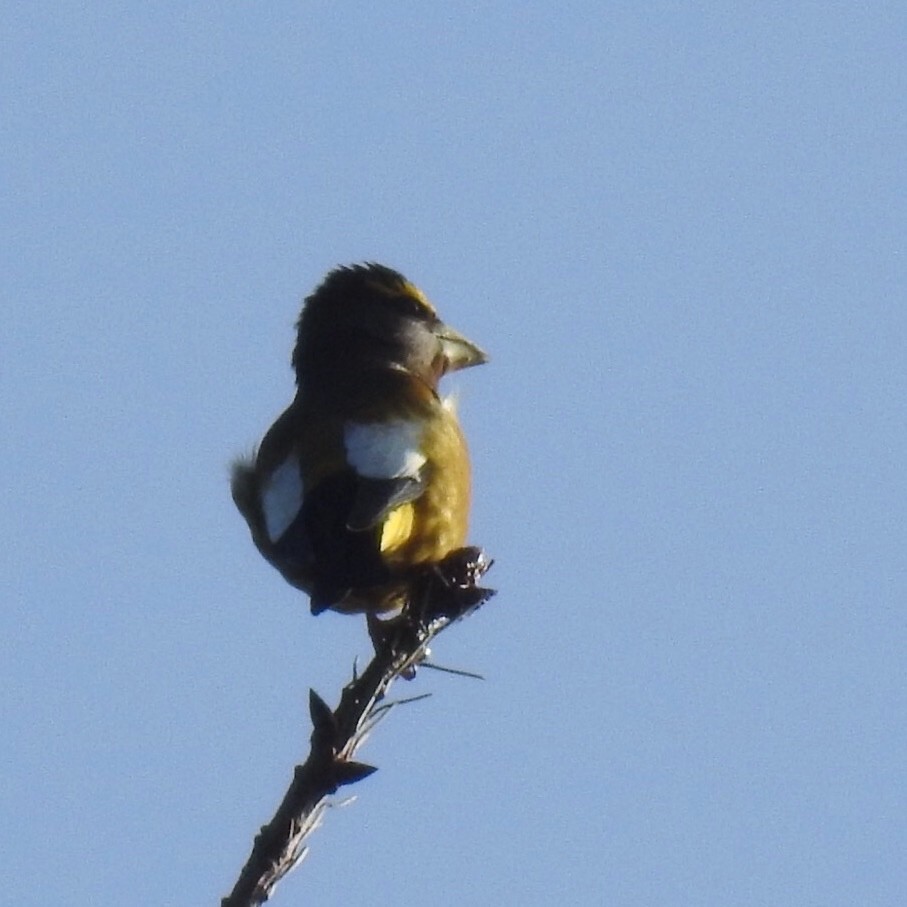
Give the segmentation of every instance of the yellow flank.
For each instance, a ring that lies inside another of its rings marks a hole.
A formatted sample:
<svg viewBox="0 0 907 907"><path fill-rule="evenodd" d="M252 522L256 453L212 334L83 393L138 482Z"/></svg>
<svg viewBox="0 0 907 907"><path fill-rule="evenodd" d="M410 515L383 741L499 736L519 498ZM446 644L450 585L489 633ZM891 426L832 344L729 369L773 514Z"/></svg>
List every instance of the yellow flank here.
<svg viewBox="0 0 907 907"><path fill-rule="evenodd" d="M447 410L441 410L427 425L422 448L428 457L427 486L423 494L414 501L397 509L390 514L382 530L381 551L391 569L438 561L465 544L467 529L470 494L469 462L464 439L457 421ZM444 470L433 467L436 462L445 463Z"/></svg>
<svg viewBox="0 0 907 907"><path fill-rule="evenodd" d="M380 551L384 553L391 552L403 545L410 537L413 529L414 519L414 509L412 503L407 503L393 510L386 519L382 527L380 542Z"/></svg>

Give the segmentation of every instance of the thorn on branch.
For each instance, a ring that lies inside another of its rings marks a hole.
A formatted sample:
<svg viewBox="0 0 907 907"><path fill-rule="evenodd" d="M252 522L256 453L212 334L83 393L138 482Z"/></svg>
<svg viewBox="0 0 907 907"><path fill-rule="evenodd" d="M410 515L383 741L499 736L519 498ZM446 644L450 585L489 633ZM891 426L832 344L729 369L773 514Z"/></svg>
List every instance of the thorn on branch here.
<svg viewBox="0 0 907 907"><path fill-rule="evenodd" d="M337 760L335 764L335 775L339 786L350 784L360 781L377 771L377 767L364 763L353 761Z"/></svg>
<svg viewBox="0 0 907 907"><path fill-rule="evenodd" d="M333 712L325 702L314 690L310 688L309 695L309 709L313 726L312 739L313 748L327 748L334 750L338 735L338 728L336 719Z"/></svg>

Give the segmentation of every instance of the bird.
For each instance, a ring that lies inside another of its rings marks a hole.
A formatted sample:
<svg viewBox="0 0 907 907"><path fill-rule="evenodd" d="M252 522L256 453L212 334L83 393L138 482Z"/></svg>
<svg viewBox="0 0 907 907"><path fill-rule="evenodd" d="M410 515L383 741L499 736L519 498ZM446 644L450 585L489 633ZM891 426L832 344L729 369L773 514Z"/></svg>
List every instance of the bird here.
<svg viewBox="0 0 907 907"><path fill-rule="evenodd" d="M480 347L445 323L422 291L399 272L373 261L334 268L303 302L292 359L297 388L293 401L268 430L254 453L234 461L231 474L231 493L260 553L292 585L308 595L314 615L327 610L383 616L401 613L417 578L463 547L467 537L471 489L469 453L453 399L439 394L439 381L448 373L488 362L488 356Z"/></svg>

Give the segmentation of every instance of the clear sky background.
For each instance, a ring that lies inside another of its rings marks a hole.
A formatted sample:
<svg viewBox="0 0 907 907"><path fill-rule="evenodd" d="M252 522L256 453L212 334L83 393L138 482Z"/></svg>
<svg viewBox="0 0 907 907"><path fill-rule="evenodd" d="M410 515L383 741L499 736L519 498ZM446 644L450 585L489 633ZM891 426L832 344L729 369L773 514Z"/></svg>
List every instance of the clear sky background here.
<svg viewBox="0 0 907 907"><path fill-rule="evenodd" d="M900 2L442 4L438 3L8 4L0 15L2 226L0 661L0 903L13 905L207 905L225 895L308 747L307 688L333 702L368 641L360 618L308 615L307 602L258 556L228 495L228 461L253 445L293 394L289 358L300 301L333 265L369 259L397 267L422 287L447 319L492 353L492 364L454 377L475 461L474 539L495 557L493 603L436 641L436 660L487 674L485 684L426 672L398 694L435 693L385 722L360 755L381 767L313 838L310 858L278 888L273 903L434 906L903 905L907 886L907 588L905 515L907 295L907 8Z"/></svg>

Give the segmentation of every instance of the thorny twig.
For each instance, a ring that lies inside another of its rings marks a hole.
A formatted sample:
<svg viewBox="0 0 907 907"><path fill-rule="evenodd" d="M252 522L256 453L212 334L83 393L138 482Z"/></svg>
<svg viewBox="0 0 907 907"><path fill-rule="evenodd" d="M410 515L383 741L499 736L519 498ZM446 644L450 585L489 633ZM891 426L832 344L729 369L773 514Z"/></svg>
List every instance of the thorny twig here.
<svg viewBox="0 0 907 907"><path fill-rule="evenodd" d="M328 799L342 786L360 781L375 771L375 767L354 760L354 755L377 724L394 704L381 703L394 680L401 676L410 677L427 656L429 641L453 622L471 613L494 593L477 585L492 563L479 548L465 548L451 554L443 563L425 573L401 616L383 625L372 621L371 630L377 653L364 672L355 677L343 690L338 707L333 711L312 689L309 702L312 721L311 750L305 762L295 767L293 779L273 818L262 827L253 844L252 851L230 895L222 899L221 907L257 907L267 901L279 881L307 855L306 839L319 826L330 803Z"/></svg>

